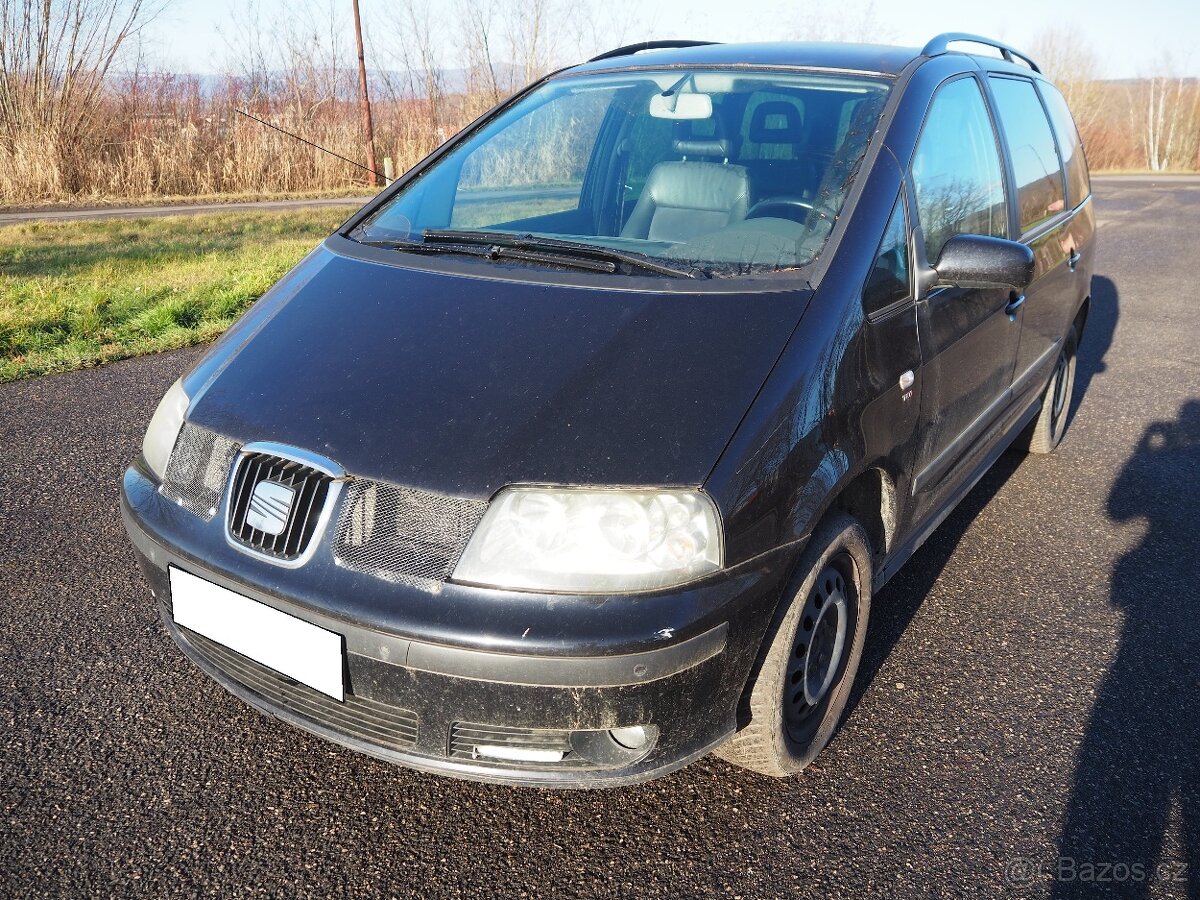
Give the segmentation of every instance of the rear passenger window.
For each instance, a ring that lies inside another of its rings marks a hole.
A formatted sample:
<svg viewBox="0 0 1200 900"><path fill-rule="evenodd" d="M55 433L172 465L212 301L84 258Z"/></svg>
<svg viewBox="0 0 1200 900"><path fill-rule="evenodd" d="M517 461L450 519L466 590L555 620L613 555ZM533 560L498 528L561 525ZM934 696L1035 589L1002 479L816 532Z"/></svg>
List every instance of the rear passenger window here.
<svg viewBox="0 0 1200 900"><path fill-rule="evenodd" d="M1065 209L1063 177L1054 137L1044 110L1032 82L1025 79L993 77L991 83L999 116L1011 156L1015 174L1021 230L1025 232Z"/></svg>
<svg viewBox="0 0 1200 900"><path fill-rule="evenodd" d="M909 293L906 222L903 193L894 207L887 225L871 271L863 290L863 302L867 314L876 313L905 299Z"/></svg>
<svg viewBox="0 0 1200 900"><path fill-rule="evenodd" d="M945 242L952 236L966 233L1002 237L1007 236L1007 212L1000 159L994 132L980 88L974 78L965 77L943 86L935 96L913 157L912 174L919 221L923 232L927 261L935 263Z"/></svg>
<svg viewBox="0 0 1200 900"><path fill-rule="evenodd" d="M1080 137L1067 103L1062 94L1052 85L1047 82L1039 82L1038 86L1050 115L1063 161L1068 183L1068 198L1070 206L1076 206L1090 194L1090 179Z"/></svg>

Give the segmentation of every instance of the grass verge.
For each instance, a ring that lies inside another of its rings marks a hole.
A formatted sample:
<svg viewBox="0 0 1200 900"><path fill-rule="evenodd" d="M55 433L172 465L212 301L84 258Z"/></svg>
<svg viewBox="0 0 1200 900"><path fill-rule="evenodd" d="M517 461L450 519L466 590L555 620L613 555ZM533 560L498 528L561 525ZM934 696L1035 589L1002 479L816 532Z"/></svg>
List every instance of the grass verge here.
<svg viewBox="0 0 1200 900"><path fill-rule="evenodd" d="M23 224L0 228L0 383L43 373L67 371L119 359L191 345L213 339L352 211L352 206L292 211L222 213L134 220Z"/></svg>

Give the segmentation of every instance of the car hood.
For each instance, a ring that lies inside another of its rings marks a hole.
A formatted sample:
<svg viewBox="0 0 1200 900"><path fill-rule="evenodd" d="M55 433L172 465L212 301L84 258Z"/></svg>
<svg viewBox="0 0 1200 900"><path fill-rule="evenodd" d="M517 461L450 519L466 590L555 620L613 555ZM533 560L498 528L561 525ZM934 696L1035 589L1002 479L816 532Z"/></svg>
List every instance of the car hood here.
<svg viewBox="0 0 1200 900"><path fill-rule="evenodd" d="M509 483L667 485L703 483L766 378L811 296L810 291L680 292L674 281L669 292L572 287L499 277L473 277L354 258L322 245L287 275L224 336L184 379L193 400L188 419L240 441L273 441L324 454L352 473L446 494L485 498Z"/></svg>

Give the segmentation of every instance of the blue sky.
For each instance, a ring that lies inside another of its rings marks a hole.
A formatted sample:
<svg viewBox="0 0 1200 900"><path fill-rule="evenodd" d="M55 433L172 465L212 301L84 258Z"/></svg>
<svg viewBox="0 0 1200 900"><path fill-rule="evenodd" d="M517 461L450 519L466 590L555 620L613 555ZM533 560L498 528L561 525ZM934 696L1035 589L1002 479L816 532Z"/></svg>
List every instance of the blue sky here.
<svg viewBox="0 0 1200 900"><path fill-rule="evenodd" d="M990 3L965 0L843 0L835 3L774 0L648 0L636 3L610 0L605 6L612 18L636 22L632 30L615 36L613 43L645 39L682 37L728 41L755 41L793 38L804 27L854 29L868 10L879 27L880 42L919 46L938 31L969 31L999 38L1019 48L1031 46L1040 32L1052 26L1078 28L1101 60L1105 77L1131 77L1157 73L1168 58L1174 74L1200 75L1200 2L1185 0L1140 0L1117 3L1112 0L999 0ZM222 70L229 54L226 36L234 29L233 3L244 5L245 0L176 0L145 34L154 60L160 68L202 73ZM369 32L382 35L399 4L410 0L360 0L364 22ZM288 18L288 0L258 0L264 20ZM449 28L441 47L448 68L460 64ZM433 9L454 10L452 0L438 0ZM325 0L349 10L349 0Z"/></svg>

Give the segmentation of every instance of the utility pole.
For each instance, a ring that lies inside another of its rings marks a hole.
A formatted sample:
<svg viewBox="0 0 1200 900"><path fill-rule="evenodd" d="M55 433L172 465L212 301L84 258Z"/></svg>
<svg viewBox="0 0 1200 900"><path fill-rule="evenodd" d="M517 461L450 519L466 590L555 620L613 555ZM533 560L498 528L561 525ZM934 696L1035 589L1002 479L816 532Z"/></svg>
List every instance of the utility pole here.
<svg viewBox="0 0 1200 900"><path fill-rule="evenodd" d="M356 38L359 75L360 101L367 158L367 168L372 171L367 180L370 186L379 186L373 138L373 125L365 65L364 48L359 7L359 0L352 0L354 22Z"/></svg>

